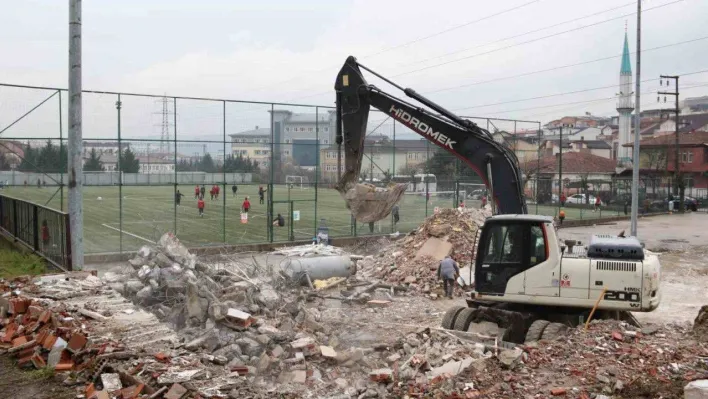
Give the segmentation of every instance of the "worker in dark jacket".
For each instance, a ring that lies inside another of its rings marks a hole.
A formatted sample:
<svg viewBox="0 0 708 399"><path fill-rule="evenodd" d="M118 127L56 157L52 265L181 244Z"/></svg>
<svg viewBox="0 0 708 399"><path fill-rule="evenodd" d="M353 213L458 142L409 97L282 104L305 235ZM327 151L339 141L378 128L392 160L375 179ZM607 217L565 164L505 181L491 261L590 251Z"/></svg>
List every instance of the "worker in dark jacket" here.
<svg viewBox="0 0 708 399"><path fill-rule="evenodd" d="M459 266L449 255L440 262L437 274L438 278L442 278L444 286L445 294L448 298L452 299L453 295L453 290L455 281L459 276Z"/></svg>

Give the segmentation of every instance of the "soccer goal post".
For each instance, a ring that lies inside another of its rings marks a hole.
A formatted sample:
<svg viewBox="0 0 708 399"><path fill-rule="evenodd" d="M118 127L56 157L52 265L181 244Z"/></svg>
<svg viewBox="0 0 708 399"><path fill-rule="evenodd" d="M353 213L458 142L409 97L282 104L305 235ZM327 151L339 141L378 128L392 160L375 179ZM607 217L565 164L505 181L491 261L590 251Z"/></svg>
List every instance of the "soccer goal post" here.
<svg viewBox="0 0 708 399"><path fill-rule="evenodd" d="M286 184L290 185L293 188L297 188L302 189L306 188L307 179L303 176L291 175L287 175L285 179Z"/></svg>

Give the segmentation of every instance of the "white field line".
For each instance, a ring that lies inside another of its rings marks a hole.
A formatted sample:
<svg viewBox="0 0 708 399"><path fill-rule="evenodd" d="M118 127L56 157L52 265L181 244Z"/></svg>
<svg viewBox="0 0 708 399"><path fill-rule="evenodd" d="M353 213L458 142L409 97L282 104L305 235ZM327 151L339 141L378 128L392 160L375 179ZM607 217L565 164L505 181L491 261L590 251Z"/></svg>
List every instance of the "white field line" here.
<svg viewBox="0 0 708 399"><path fill-rule="evenodd" d="M143 237L132 233L126 232L128 231L123 230L110 226L106 224L102 224L102 226L103 226L110 229L115 230L122 233L139 239L153 244L156 244L156 242Z"/></svg>

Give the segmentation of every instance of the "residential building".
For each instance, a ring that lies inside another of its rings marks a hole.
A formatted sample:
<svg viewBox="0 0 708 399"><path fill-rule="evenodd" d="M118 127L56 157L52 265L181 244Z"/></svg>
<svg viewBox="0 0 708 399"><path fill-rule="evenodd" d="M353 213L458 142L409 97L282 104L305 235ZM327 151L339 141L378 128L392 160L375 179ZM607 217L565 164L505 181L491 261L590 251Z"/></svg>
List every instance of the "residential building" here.
<svg viewBox="0 0 708 399"><path fill-rule="evenodd" d="M612 146L604 140L576 140L570 141L570 147L573 152L583 152L609 159L615 159L612 156Z"/></svg>
<svg viewBox="0 0 708 399"><path fill-rule="evenodd" d="M701 114L681 115L679 119L679 133L700 132L704 132L708 131L708 113L699 113ZM676 127L675 116L671 116L663 121L655 135L659 136L662 135L668 135L675 134Z"/></svg>
<svg viewBox="0 0 708 399"><path fill-rule="evenodd" d="M562 166L563 192L567 195L579 193L581 189L580 182L584 180L590 185L589 189L594 192L610 190L612 178L616 171L616 162L611 159L585 152L571 152L562 154ZM527 174L533 173L536 177L526 186L527 195L532 197L536 190L535 184L538 180L539 201L548 203L551 193L558 195L560 188L559 182L560 176L559 170L560 162L559 155L546 156L523 167Z"/></svg>
<svg viewBox="0 0 708 399"><path fill-rule="evenodd" d="M259 166L268 167L271 157L271 151L284 162L291 161L295 164L304 167L314 167L317 163L316 157L318 143L320 149L329 147L334 143L336 120L334 110L321 109L319 113L297 113L287 110L276 110L272 112L273 129L256 126L255 129L230 134L232 145L232 154L251 158L259 162Z"/></svg>
<svg viewBox="0 0 708 399"><path fill-rule="evenodd" d="M118 141L98 141L84 140L82 144L83 146L83 155L85 156L91 153L92 150L95 150L97 154L101 155L104 154L117 154L119 151L119 146ZM132 148L129 142L121 142L120 145L124 150Z"/></svg>
<svg viewBox="0 0 708 399"><path fill-rule="evenodd" d="M366 136L362 162L362 173L366 173L369 178L383 179L387 173L394 175L401 174L401 171L414 167L422 170L425 163L436 152L438 147L424 139L414 140L396 140L395 143L386 136ZM323 179L334 181L337 177L337 147L332 147L320 149L320 172ZM342 154L342 173L344 170L344 154Z"/></svg>
<svg viewBox="0 0 708 399"><path fill-rule="evenodd" d="M231 153L235 156L240 156L254 160L258 162L259 167L269 167L271 156L271 129L255 126L255 129L244 131L230 135L231 139Z"/></svg>
<svg viewBox="0 0 708 399"><path fill-rule="evenodd" d="M708 96L702 96L700 97L687 98L681 102L681 114L686 115L696 113L704 113L708 112Z"/></svg>
<svg viewBox="0 0 708 399"><path fill-rule="evenodd" d="M686 187L704 190L708 188L708 131L703 130L679 133L679 167L684 176ZM675 135L663 135L643 140L640 144L640 160L639 164L640 170L659 175L666 176L665 183L674 175L676 155Z"/></svg>
<svg viewBox="0 0 708 399"><path fill-rule="evenodd" d="M591 127L600 127L605 125L609 123L609 118L604 117L594 116L587 112L585 116L566 116L559 119L548 122L544 127L549 129L562 127L563 126L572 126L576 128Z"/></svg>
<svg viewBox="0 0 708 399"><path fill-rule="evenodd" d="M139 162L139 173L146 173L154 174L175 172L175 168L174 159L168 159L164 157L160 157L143 155L136 155L136 158ZM109 172L118 170L117 166L118 154L103 153L100 157L100 161L102 162L105 171ZM82 157L84 164L90 157L90 153Z"/></svg>

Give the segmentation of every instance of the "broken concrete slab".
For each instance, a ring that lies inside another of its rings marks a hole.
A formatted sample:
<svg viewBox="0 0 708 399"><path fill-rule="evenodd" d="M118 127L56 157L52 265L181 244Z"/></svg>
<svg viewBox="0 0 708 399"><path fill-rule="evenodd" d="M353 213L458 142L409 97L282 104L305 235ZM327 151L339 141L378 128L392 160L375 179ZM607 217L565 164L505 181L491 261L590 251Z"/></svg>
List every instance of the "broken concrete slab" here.
<svg viewBox="0 0 708 399"><path fill-rule="evenodd" d="M201 373L206 371L204 369L180 370L175 368L171 368L166 372L159 376L157 381L159 385L181 383L187 382L191 380Z"/></svg>
<svg viewBox="0 0 708 399"><path fill-rule="evenodd" d="M420 249L416 253L415 259L419 259L427 256L439 261L444 259L448 255L452 249L452 243L440 239L438 238L432 237L425 241L425 242Z"/></svg>
<svg viewBox="0 0 708 399"><path fill-rule="evenodd" d="M702 379L704 380L696 380L689 383L684 387L684 399L708 399L708 380Z"/></svg>
<svg viewBox="0 0 708 399"><path fill-rule="evenodd" d="M119 374L115 373L105 373L101 374L100 378L105 391L111 392L119 390L123 388L120 378Z"/></svg>
<svg viewBox="0 0 708 399"><path fill-rule="evenodd" d="M519 362L523 354L523 349L515 348L511 350L503 350L499 353L498 358L503 367L511 369Z"/></svg>
<svg viewBox="0 0 708 399"><path fill-rule="evenodd" d="M332 347L326 346L320 346L320 351L322 356L329 359L334 359L337 357L337 353Z"/></svg>

